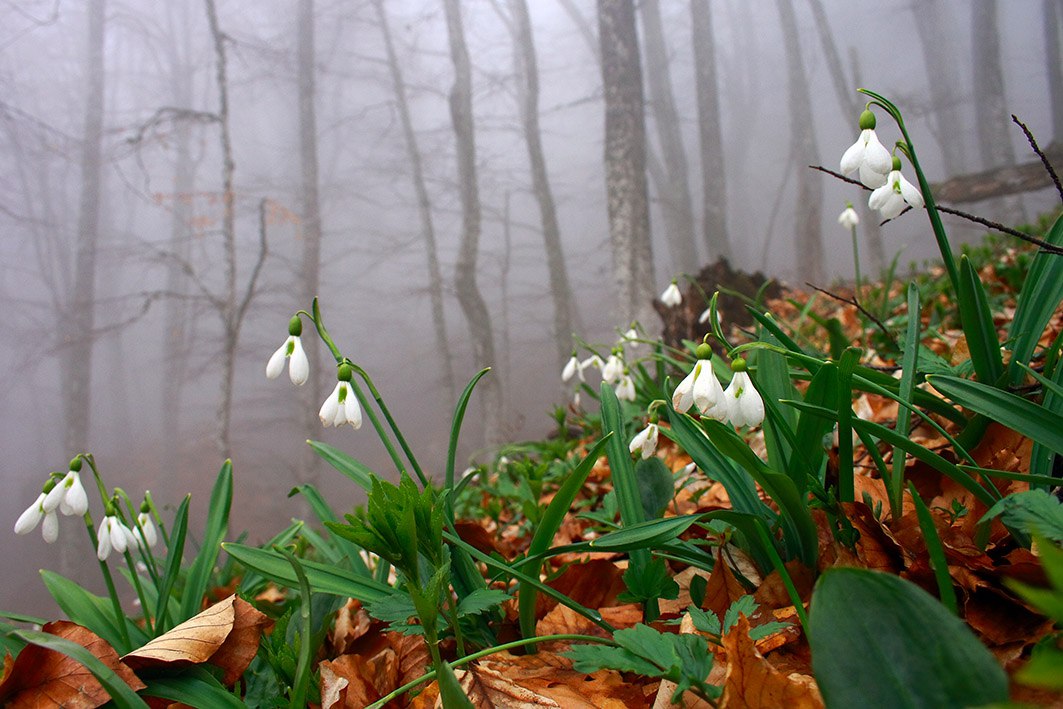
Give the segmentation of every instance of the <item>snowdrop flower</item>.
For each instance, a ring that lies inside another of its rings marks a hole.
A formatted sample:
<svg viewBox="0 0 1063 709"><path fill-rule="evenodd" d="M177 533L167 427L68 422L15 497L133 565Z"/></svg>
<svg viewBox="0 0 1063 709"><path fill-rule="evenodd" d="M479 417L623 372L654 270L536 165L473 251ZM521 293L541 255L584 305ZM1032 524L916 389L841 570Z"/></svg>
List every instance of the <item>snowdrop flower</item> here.
<svg viewBox="0 0 1063 709"><path fill-rule="evenodd" d="M629 448L629 452L633 455L640 455L643 460L647 459L654 454L658 442L659 434L658 424L651 422L630 441Z"/></svg>
<svg viewBox="0 0 1063 709"><path fill-rule="evenodd" d="M678 475L685 477L693 474L697 467L696 463L691 462L678 471Z"/></svg>
<svg viewBox="0 0 1063 709"><path fill-rule="evenodd" d="M905 208L906 204L916 209L924 207L924 200L919 190L902 176L900 169L900 159L895 157L893 161L893 169L889 174L886 183L872 192L869 198L868 204L870 208L878 210L884 219L892 219L899 215Z"/></svg>
<svg viewBox="0 0 1063 709"><path fill-rule="evenodd" d="M846 175L858 170L861 183L872 189L880 187L886 183L887 175L890 171L890 153L875 135L876 118L870 110L864 110L859 119L860 135L856 142L845 151L840 162L840 171Z"/></svg>
<svg viewBox="0 0 1063 709"><path fill-rule="evenodd" d="M845 209L841 213L838 218L838 223L847 229L854 229L859 223L859 216L853 208L850 202Z"/></svg>
<svg viewBox="0 0 1063 709"><path fill-rule="evenodd" d="M611 384L615 384L620 380L624 373L624 362L615 350L607 360L601 370L603 381Z"/></svg>
<svg viewBox="0 0 1063 709"><path fill-rule="evenodd" d="M675 409L680 412L687 412L695 403L702 415L718 420L725 420L727 416L727 400L724 395L723 389L713 370L711 361L712 351L709 345L703 343L696 349L697 362L691 371L674 390L672 401Z"/></svg>
<svg viewBox="0 0 1063 709"><path fill-rule="evenodd" d="M98 539L97 558L101 561L105 561L109 556L112 550L120 554L125 552L129 547L131 539L135 540L130 532L118 518L112 505L107 504L106 515L100 524L97 534Z"/></svg>
<svg viewBox="0 0 1063 709"><path fill-rule="evenodd" d="M88 510L88 498L80 479L80 472L82 465L82 460L80 456L71 461L69 472L56 487L63 490L58 509L63 514L69 516L83 516Z"/></svg>
<svg viewBox="0 0 1063 709"><path fill-rule="evenodd" d="M562 381L567 382L571 380L573 376L579 375L582 380L582 370L580 362L575 352L573 352L572 356L565 365L562 372Z"/></svg>
<svg viewBox="0 0 1063 709"><path fill-rule="evenodd" d="M594 354L580 362L579 368L581 372L589 367L601 370L604 368L604 364L601 358L597 354Z"/></svg>
<svg viewBox="0 0 1063 709"><path fill-rule="evenodd" d="M58 519L55 507L47 508L45 504L49 494L58 486L54 478L50 478L36 500L19 516L14 527L15 533L21 535L27 534L32 531L43 521L42 530L42 536L47 543L54 543L58 536Z"/></svg>
<svg viewBox="0 0 1063 709"><path fill-rule="evenodd" d="M134 538L137 545L143 548L149 548L154 547L157 543L158 538L156 530L148 510L146 509L147 503L141 506L141 510L137 517L137 525L133 531Z"/></svg>
<svg viewBox="0 0 1063 709"><path fill-rule="evenodd" d="M637 348L639 345L639 334L633 324L622 336L621 342L633 349Z"/></svg>
<svg viewBox="0 0 1063 709"><path fill-rule="evenodd" d="M675 307L680 305L682 301L682 296L676 281L674 279L661 295L660 299L664 305L671 307Z"/></svg>
<svg viewBox="0 0 1063 709"><path fill-rule="evenodd" d="M289 324L289 338L276 350L267 363L266 374L269 379L276 379L283 371L285 359L289 359L289 374L292 382L297 385L305 384L309 376L309 362L302 345L300 337L302 327L300 317L294 315Z"/></svg>
<svg viewBox="0 0 1063 709"><path fill-rule="evenodd" d="M319 410L319 417L322 423L326 427L334 426L338 428L345 424L349 424L355 429L359 429L362 424L362 413L351 383L352 370L350 365L344 364L339 367L337 385Z"/></svg>
<svg viewBox="0 0 1063 709"><path fill-rule="evenodd" d="M724 394L728 404L728 422L736 427L761 425L765 416L765 411L762 399L756 390L746 370L747 365L744 359L737 359L731 364L734 375Z"/></svg>
<svg viewBox="0 0 1063 709"><path fill-rule="evenodd" d="M618 382L615 389L615 393L618 399L634 402L636 398L636 393L633 381L631 377L628 373L623 373Z"/></svg>

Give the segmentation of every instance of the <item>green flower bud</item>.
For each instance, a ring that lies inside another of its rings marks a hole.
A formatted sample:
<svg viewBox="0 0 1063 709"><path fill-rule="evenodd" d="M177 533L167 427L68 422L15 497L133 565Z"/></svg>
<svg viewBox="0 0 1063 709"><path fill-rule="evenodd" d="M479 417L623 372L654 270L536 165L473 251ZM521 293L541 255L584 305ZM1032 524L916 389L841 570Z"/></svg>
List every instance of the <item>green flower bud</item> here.
<svg viewBox="0 0 1063 709"><path fill-rule="evenodd" d="M902 165L899 157L895 155L892 159L892 170L897 171L901 170Z"/></svg>
<svg viewBox="0 0 1063 709"><path fill-rule="evenodd" d="M112 501L105 502L104 511L105 516L112 516L112 517L117 515L116 508Z"/></svg>
<svg viewBox="0 0 1063 709"><path fill-rule="evenodd" d="M351 366L345 363L339 366L338 371L338 381L352 382L353 370Z"/></svg>
<svg viewBox="0 0 1063 709"><path fill-rule="evenodd" d="M69 467L69 470L75 472L80 472L82 465L82 460L79 455L71 460Z"/></svg>
<svg viewBox="0 0 1063 709"><path fill-rule="evenodd" d="M144 514L148 514L151 510L151 505L146 497L140 506L139 511Z"/></svg>
<svg viewBox="0 0 1063 709"><path fill-rule="evenodd" d="M731 363L731 367L732 371L737 372L742 372L747 371L747 365L746 360L742 358L738 358Z"/></svg>
<svg viewBox="0 0 1063 709"><path fill-rule="evenodd" d="M876 125L876 118L873 112L866 108L860 115L858 125L861 130L875 129Z"/></svg>
<svg viewBox="0 0 1063 709"><path fill-rule="evenodd" d="M298 315L294 315L289 322L289 334L292 336L300 336L302 329L302 324L301 319Z"/></svg>
<svg viewBox="0 0 1063 709"><path fill-rule="evenodd" d="M46 494L48 493L59 483L59 479L53 476L57 474L53 474L45 483L41 491Z"/></svg>
<svg viewBox="0 0 1063 709"><path fill-rule="evenodd" d="M698 360L711 360L713 351L710 345L702 341L695 350L695 355Z"/></svg>

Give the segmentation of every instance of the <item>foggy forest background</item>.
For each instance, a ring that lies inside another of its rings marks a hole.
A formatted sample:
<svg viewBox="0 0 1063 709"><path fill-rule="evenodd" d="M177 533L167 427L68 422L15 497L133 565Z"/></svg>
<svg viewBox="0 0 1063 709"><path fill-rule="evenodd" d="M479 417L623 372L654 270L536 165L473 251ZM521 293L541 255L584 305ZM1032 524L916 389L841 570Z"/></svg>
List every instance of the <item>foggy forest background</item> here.
<svg viewBox="0 0 1063 709"><path fill-rule="evenodd" d="M388 462L370 430L324 431L315 412L334 381L334 367L317 353L310 382L300 389L263 377L266 360L287 334L288 317L319 294L326 322L341 349L371 373L422 460L441 466L455 394L485 364L494 368L468 416L459 463L490 460L493 444L546 434L552 408L567 401L558 376L576 335L607 348L634 317L652 334L661 328L650 302L674 278L718 259L798 285L852 277L850 235L835 222L846 201L863 202L864 192L805 167L817 163L832 169L857 134L858 85L875 89L900 105L932 182L1031 159L1023 137L1009 120L1015 112L1045 146L1063 136L1059 0L641 0L634 4L641 83L622 72L616 89L645 127L651 230L622 250L610 236L605 154L602 30L624 47L624 2L615 0L5 0L0 3L0 351L0 446L5 485L0 517L13 523L46 476L79 452L92 452L112 483L172 507L192 491L194 516L203 514L210 483L225 457L233 458L237 485L231 528L261 542L302 511L285 493L299 481L315 480L340 510L360 502L341 478L317 466L305 439L332 442L387 476ZM51 547L34 535L6 544L0 606L32 612L42 566L76 575L87 563L61 541ZM903 268L935 253L925 220L913 213L880 229L865 211L861 232L863 271L875 273L899 252ZM1034 218L1051 204L1044 191L964 207L1010 223ZM977 239L982 229L950 224L953 236Z"/></svg>

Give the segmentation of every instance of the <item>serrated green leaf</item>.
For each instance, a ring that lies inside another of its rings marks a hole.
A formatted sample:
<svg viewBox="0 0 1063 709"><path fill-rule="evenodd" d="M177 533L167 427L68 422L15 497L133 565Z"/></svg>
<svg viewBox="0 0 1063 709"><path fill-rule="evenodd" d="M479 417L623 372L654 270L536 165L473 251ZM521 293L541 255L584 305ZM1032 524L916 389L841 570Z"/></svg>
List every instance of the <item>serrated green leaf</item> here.
<svg viewBox="0 0 1063 709"><path fill-rule="evenodd" d="M631 602L644 603L651 600L661 598L674 599L678 597L679 587L670 572L664 560L659 558L652 558L646 564L639 566L630 565L622 576L627 590L618 595L618 600L625 602Z"/></svg>
<svg viewBox="0 0 1063 709"><path fill-rule="evenodd" d="M726 635L734 626L737 622L740 614L750 618L758 607L752 595L743 595L731 603L731 604L725 612L722 622L722 634Z"/></svg>
<svg viewBox="0 0 1063 709"><path fill-rule="evenodd" d="M707 611L695 606L690 606L686 609L690 615L696 629L702 632L718 636L722 635L722 629L720 620L714 613Z"/></svg>
<svg viewBox="0 0 1063 709"><path fill-rule="evenodd" d="M498 589L476 589L459 602L456 613L459 618L480 613L500 605L511 598L510 594Z"/></svg>
<svg viewBox="0 0 1063 709"><path fill-rule="evenodd" d="M999 501L987 511L982 521L986 521L1001 515L1003 523L1009 527L1016 528L1029 534L1045 537L1057 543L1063 543L1063 504L1053 495L1039 489L1015 493Z"/></svg>
<svg viewBox="0 0 1063 709"><path fill-rule="evenodd" d="M890 574L855 568L833 568L823 573L813 591L808 630L814 675L828 707L891 708L896 707L927 708L978 706L1008 699L1008 676L963 621L951 614L938 601L914 584Z"/></svg>

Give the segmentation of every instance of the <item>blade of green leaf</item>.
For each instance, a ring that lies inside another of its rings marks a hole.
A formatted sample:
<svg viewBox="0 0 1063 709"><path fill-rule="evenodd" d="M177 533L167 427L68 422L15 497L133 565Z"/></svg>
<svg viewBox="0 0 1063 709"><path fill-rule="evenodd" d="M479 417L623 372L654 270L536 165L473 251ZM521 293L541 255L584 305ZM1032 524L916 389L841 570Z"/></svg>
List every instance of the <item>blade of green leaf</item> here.
<svg viewBox="0 0 1063 709"><path fill-rule="evenodd" d="M201 667L188 667L176 673L163 676L148 677L144 680L147 687L142 691L145 695L182 703L192 707L208 707L220 709L246 709L246 705L236 696L230 692L212 675Z"/></svg>
<svg viewBox="0 0 1063 709"><path fill-rule="evenodd" d="M182 622L200 612L203 598L207 592L211 574L217 561L221 545L227 532L233 493L233 477L231 460L226 460L219 472L211 494L207 519L201 545L189 570L181 597L180 616L177 621Z"/></svg>
<svg viewBox="0 0 1063 709"><path fill-rule="evenodd" d="M450 664L443 661L437 674L437 679L440 692L440 698L442 705L448 709L474 709L474 706L462 688Z"/></svg>
<svg viewBox="0 0 1063 709"><path fill-rule="evenodd" d="M468 404L476 384L490 371L489 367L478 372L466 386L458 400L452 422L448 447L447 461L445 471L445 489L450 490L454 485L457 445L461 427Z"/></svg>
<svg viewBox="0 0 1063 709"><path fill-rule="evenodd" d="M926 378L934 387L956 402L1005 426L1063 455L1063 427L1058 416L1040 406L1020 397L979 382L943 375L934 375Z"/></svg>
<svg viewBox="0 0 1063 709"><path fill-rule="evenodd" d="M78 662L88 669L110 695L114 705L120 709L147 709L148 705L112 670L86 648L76 642L40 631L20 630L11 634L24 641L65 655Z"/></svg>
<svg viewBox="0 0 1063 709"><path fill-rule="evenodd" d="M329 522L336 522L338 519L331 507L324 499L316 487L310 484L303 484L296 487L289 493L289 497L297 492L303 495L307 500L315 514L322 523ZM365 563L361 555L361 548L342 537L333 536L328 540L344 553L354 571L363 576L370 577L371 573Z"/></svg>
<svg viewBox="0 0 1063 709"><path fill-rule="evenodd" d="M908 284L907 303L908 322L902 359L902 374L898 391L899 397L906 401L912 401L915 390L915 384L918 362L918 351L921 338L921 309L917 284L913 281ZM895 447L893 453L893 469L890 478L890 489L889 494L891 513L894 520L900 519L902 504L906 458L902 448ZM902 408L898 408L898 415L895 429L899 436L907 438L910 429L911 415Z"/></svg>
<svg viewBox="0 0 1063 709"><path fill-rule="evenodd" d="M919 522L926 544L931 566L934 572L939 592L939 598L944 606L955 615L958 615L957 601L948 568L944 548L933 519L932 515L913 484L909 483L908 487L915 505Z"/></svg>
<svg viewBox="0 0 1063 709"><path fill-rule="evenodd" d="M807 490L807 477L817 478L826 454L823 438L832 427L831 422L820 417L802 415L798 420L795 436L797 442L787 470L800 490ZM818 369L810 381L803 398L805 402L815 405L830 408L834 407L839 398L837 365L829 361ZM803 472L800 482L796 479L796 472ZM783 397L789 399L796 397Z"/></svg>
<svg viewBox="0 0 1063 709"><path fill-rule="evenodd" d="M648 521L625 527L598 537L588 542L588 546L595 551L631 551L637 549L650 549L656 546L673 540L698 521L701 515L691 514Z"/></svg>
<svg viewBox="0 0 1063 709"><path fill-rule="evenodd" d="M374 474L369 468L346 453L330 445L316 441L306 441L313 451L337 470L357 484L367 492L372 489L372 481Z"/></svg>
<svg viewBox="0 0 1063 709"><path fill-rule="evenodd" d="M175 614L180 609L171 607L172 591L176 584L181 572L184 547L187 534L190 499L190 495L186 495L177 510L172 528L165 567L158 589L157 604L155 609L156 633L161 634L178 623L172 622L171 609Z"/></svg>
<svg viewBox="0 0 1063 709"><path fill-rule="evenodd" d="M1029 363L1045 328L1063 299L1063 258L1040 249L1032 261L1021 290L1009 330L1012 358L1008 368L1008 382L1013 386L1022 380L1022 371L1018 365ZM1055 222L1044 240L1055 246L1063 246L1063 214Z"/></svg>
<svg viewBox="0 0 1063 709"><path fill-rule="evenodd" d="M354 598L363 601L377 600L390 592L390 587L371 579L359 576L350 571L319 562L303 561L304 570L314 591ZM224 550L240 563L260 573L266 577L290 587L297 587L298 579L285 558L275 552L233 543L224 543Z"/></svg>
<svg viewBox="0 0 1063 709"><path fill-rule="evenodd" d="M1008 700L1008 679L1002 668L963 622L919 587L894 575L857 568L836 568L825 571L816 585L811 602L808 631L814 673L827 706L836 707L938 709L942 707L978 706Z"/></svg>
<svg viewBox="0 0 1063 709"><path fill-rule="evenodd" d="M49 570L41 570L40 575L46 587L60 608L70 620L87 628L105 640L121 653L127 652L147 641L148 637L143 630L130 621L124 616L118 619L114 618L114 609L109 598L98 596L86 590L73 581ZM124 640L118 623L124 623L129 634L129 646Z"/></svg>
<svg viewBox="0 0 1063 709"><path fill-rule="evenodd" d="M998 382L1004 370L999 341L992 318L983 284L967 256L962 254L960 261L957 303L961 321L972 363L979 381L992 386Z"/></svg>

